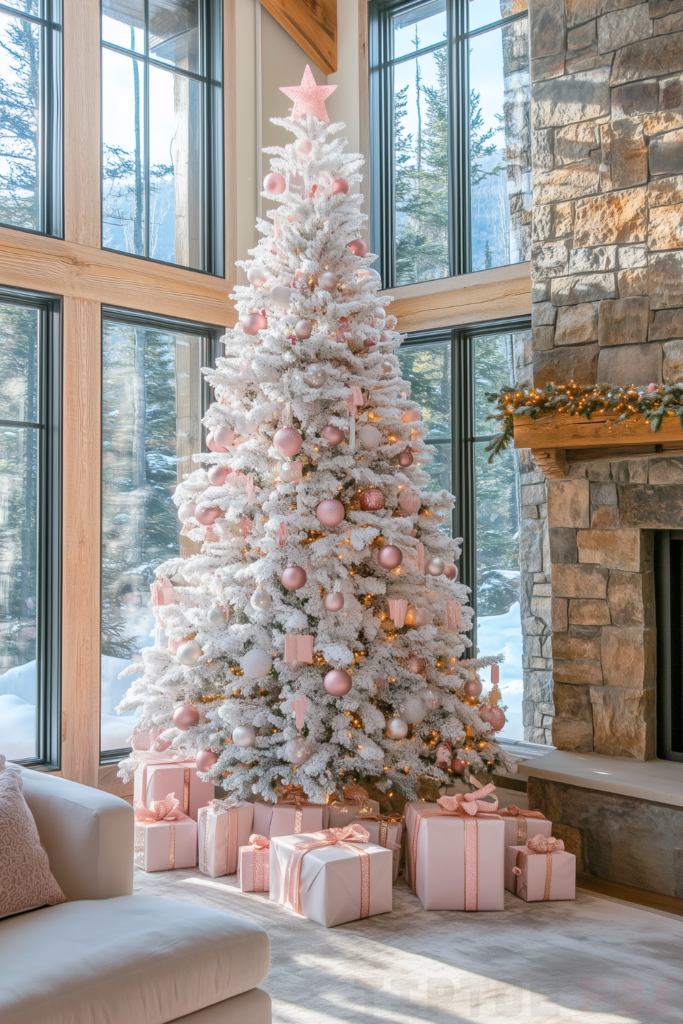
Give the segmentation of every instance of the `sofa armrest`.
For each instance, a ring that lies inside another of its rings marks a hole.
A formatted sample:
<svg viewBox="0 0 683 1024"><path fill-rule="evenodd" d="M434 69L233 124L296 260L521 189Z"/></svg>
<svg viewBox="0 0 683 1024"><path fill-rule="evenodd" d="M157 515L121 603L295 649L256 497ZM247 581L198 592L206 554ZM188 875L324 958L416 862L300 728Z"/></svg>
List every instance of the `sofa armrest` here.
<svg viewBox="0 0 683 1024"><path fill-rule="evenodd" d="M35 820L42 843L48 855L51 869L68 900L95 900L132 894L134 845L134 814L131 806L114 795L35 770L20 768L24 796Z"/></svg>

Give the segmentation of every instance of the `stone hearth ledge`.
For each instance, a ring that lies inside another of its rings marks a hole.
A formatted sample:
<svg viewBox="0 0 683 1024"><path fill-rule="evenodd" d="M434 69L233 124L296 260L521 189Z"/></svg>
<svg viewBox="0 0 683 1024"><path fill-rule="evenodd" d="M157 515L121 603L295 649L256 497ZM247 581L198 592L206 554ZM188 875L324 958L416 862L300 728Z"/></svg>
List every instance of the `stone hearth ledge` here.
<svg viewBox="0 0 683 1024"><path fill-rule="evenodd" d="M537 778L597 791L631 797L649 802L678 807L683 807L683 762L657 760L645 761L595 754L554 750L544 755L518 764L518 773L529 778Z"/></svg>

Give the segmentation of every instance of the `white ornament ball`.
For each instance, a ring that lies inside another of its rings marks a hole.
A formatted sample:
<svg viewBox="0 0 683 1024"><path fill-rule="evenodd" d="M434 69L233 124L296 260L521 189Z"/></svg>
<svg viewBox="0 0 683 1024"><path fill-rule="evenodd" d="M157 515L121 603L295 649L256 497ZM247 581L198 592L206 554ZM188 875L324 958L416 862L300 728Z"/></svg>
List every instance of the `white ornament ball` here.
<svg viewBox="0 0 683 1024"><path fill-rule="evenodd" d="M272 667L272 658L267 652L260 649L250 649L244 656L242 660L242 666L244 675L250 678L260 679L268 675Z"/></svg>
<svg viewBox="0 0 683 1024"><path fill-rule="evenodd" d="M188 519L194 515L196 507L196 502L188 501L180 505L178 509L178 517L181 522L185 523Z"/></svg>
<svg viewBox="0 0 683 1024"><path fill-rule="evenodd" d="M225 426L220 427L214 431L214 442L221 447L226 448L234 442L235 435L233 430Z"/></svg>
<svg viewBox="0 0 683 1024"><path fill-rule="evenodd" d="M272 601L271 595L266 590L257 590L251 595L250 602L253 609L260 611L266 611L270 608Z"/></svg>
<svg viewBox="0 0 683 1024"><path fill-rule="evenodd" d="M339 281L337 275L329 271L321 274L319 281L321 287L325 290L332 292L337 288Z"/></svg>
<svg viewBox="0 0 683 1024"><path fill-rule="evenodd" d="M235 426L239 433L249 435L255 433L258 429L258 424L253 420L248 419L245 415L239 414L235 416Z"/></svg>
<svg viewBox="0 0 683 1024"><path fill-rule="evenodd" d="M287 307L289 303L292 289L288 287L280 285L276 285L270 292L270 297L273 304L280 307Z"/></svg>
<svg viewBox="0 0 683 1024"><path fill-rule="evenodd" d="M298 479L297 475L293 469L291 463L283 463L280 467L279 472L279 476L282 482L287 483L294 482Z"/></svg>
<svg viewBox="0 0 683 1024"><path fill-rule="evenodd" d="M303 376L304 383L311 388L318 389L324 386L327 381L328 377L327 371L322 366L312 365Z"/></svg>
<svg viewBox="0 0 683 1024"><path fill-rule="evenodd" d="M382 440L382 434L378 428L370 424L366 424L358 428L357 435L363 449L370 449L378 447Z"/></svg>
<svg viewBox="0 0 683 1024"><path fill-rule="evenodd" d="M446 566L444 560L438 557L434 557L428 561L425 567L425 570L429 575L438 576L444 573Z"/></svg>
<svg viewBox="0 0 683 1024"><path fill-rule="evenodd" d="M225 624L226 622L226 614L224 609L219 607L211 607L207 614L207 620L210 626L215 628Z"/></svg>
<svg viewBox="0 0 683 1024"><path fill-rule="evenodd" d="M255 266L250 268L247 274L248 279L251 284L256 287L261 287L265 285L267 280L266 275L262 268L258 266Z"/></svg>
<svg viewBox="0 0 683 1024"><path fill-rule="evenodd" d="M417 695L410 695L403 702L400 710L403 719L407 722L412 724L416 724L422 721L425 716L427 710L426 703Z"/></svg>
<svg viewBox="0 0 683 1024"><path fill-rule="evenodd" d="M256 737L255 731L252 727L240 725L234 728L232 732L232 739L234 744L241 748L247 748L255 745Z"/></svg>
<svg viewBox="0 0 683 1024"><path fill-rule="evenodd" d="M287 741L285 748L286 755L289 761L295 764L299 764L303 763L309 759L314 751L312 745L304 736L299 736Z"/></svg>
<svg viewBox="0 0 683 1024"><path fill-rule="evenodd" d="M188 666L193 666L203 653L201 647L195 641L189 641L179 646L176 655L178 662L183 665Z"/></svg>
<svg viewBox="0 0 683 1024"><path fill-rule="evenodd" d="M389 720L387 724L387 733L389 737L395 740L400 740L405 738L408 733L408 724L403 718L395 717Z"/></svg>

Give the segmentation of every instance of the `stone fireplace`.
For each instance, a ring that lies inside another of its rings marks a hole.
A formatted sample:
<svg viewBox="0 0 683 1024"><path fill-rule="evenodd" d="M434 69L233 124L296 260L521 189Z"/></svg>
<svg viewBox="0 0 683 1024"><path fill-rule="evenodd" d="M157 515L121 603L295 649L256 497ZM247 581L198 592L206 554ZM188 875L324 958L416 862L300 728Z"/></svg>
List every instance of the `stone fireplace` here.
<svg viewBox="0 0 683 1024"><path fill-rule="evenodd" d="M683 0L530 0L533 155L533 373L536 386L554 382L640 384L683 379ZM683 835L683 765L666 761L668 784L634 792L634 782L601 792L598 775L618 777L626 759L643 762L640 775L646 779L657 750L656 719L657 648L653 553L654 531L683 529L683 431L679 454L621 458L592 451L591 461L571 463L564 477L547 480L547 517L551 571L551 615L554 717L551 740L557 749L528 770L530 800L546 811L580 859L581 870L683 897L683 871L677 834ZM642 826L647 819L650 848L662 853L657 871L648 873ZM591 788L591 810L576 796ZM603 757L606 767L588 769Z"/></svg>

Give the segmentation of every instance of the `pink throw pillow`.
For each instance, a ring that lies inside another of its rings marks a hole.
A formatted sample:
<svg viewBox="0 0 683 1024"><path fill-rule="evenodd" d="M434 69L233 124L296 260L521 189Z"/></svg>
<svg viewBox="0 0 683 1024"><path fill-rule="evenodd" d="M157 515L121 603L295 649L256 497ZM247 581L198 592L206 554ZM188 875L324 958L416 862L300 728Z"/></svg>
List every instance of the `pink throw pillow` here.
<svg viewBox="0 0 683 1024"><path fill-rule="evenodd" d="M66 898L50 869L48 857L42 846L34 819L22 793L21 773L5 766L5 758L0 753L0 918L48 905L53 905L66 902Z"/></svg>

